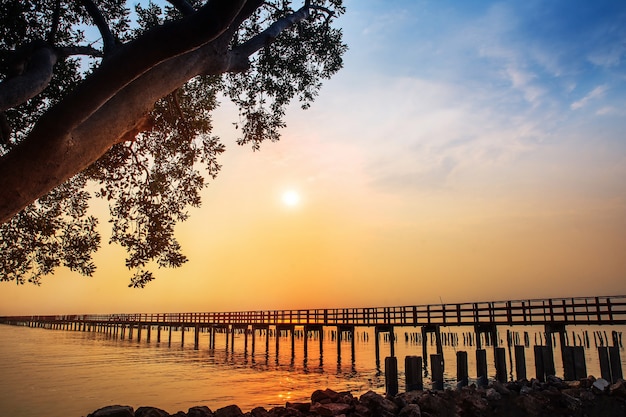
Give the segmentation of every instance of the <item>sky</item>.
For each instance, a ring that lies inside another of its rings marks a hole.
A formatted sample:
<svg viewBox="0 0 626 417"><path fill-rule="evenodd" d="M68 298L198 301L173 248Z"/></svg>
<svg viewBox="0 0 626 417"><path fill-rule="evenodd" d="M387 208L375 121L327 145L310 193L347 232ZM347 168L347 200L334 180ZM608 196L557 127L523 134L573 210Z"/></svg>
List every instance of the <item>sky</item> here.
<svg viewBox="0 0 626 417"><path fill-rule="evenodd" d="M215 132L227 146L220 175L204 190L202 208L190 210L191 219L177 227L177 235L189 260L181 269L155 271L156 280L143 289L130 289L122 248L107 245L109 230L102 229L104 246L95 258L99 270L89 279L61 269L38 286L1 283L0 315L226 311L392 306L626 294L626 3L622 1L490 1L348 0L347 13L338 20L349 48L342 71L325 83L311 109L289 108L281 142L264 144L259 152L236 146L236 111L226 102L214 115Z"/></svg>

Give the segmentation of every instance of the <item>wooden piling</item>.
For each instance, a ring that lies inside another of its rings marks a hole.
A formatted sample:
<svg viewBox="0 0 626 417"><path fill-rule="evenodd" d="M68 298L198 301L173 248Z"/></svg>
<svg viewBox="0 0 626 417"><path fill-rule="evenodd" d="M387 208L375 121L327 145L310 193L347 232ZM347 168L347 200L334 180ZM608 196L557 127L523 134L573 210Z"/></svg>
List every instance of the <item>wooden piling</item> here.
<svg viewBox="0 0 626 417"><path fill-rule="evenodd" d="M486 350L484 349L477 349L476 352L477 379L477 385L482 387L486 387L488 383L487 359ZM476 337L481 337L478 333Z"/></svg>
<svg viewBox="0 0 626 417"><path fill-rule="evenodd" d="M623 379L623 375L622 371L620 355L619 350L619 346L615 345L608 348L609 358L611 373L611 382L616 383L619 379Z"/></svg>
<svg viewBox="0 0 626 417"><path fill-rule="evenodd" d="M462 387L467 386L469 382L468 363L468 355L466 351L458 351L456 355L457 359L457 387Z"/></svg>
<svg viewBox="0 0 626 417"><path fill-rule="evenodd" d="M385 357L385 382L386 394L389 396L395 396L398 392L398 379L397 362L397 358L392 356L393 357Z"/></svg>
<svg viewBox="0 0 626 417"><path fill-rule="evenodd" d="M525 345L514 345L515 357L515 361L516 377L518 381L523 380L527 378L526 366L525 357Z"/></svg>
<svg viewBox="0 0 626 417"><path fill-rule="evenodd" d="M200 330L199 325L197 325L195 326L194 339L194 350L198 350L199 348L199 336Z"/></svg>
<svg viewBox="0 0 626 417"><path fill-rule="evenodd" d="M432 388L435 390L443 390L444 378L443 380L444 368L442 355L436 354L431 354L430 356L432 376Z"/></svg>
<svg viewBox="0 0 626 417"><path fill-rule="evenodd" d="M415 390L423 390L422 363L422 358L418 356L405 356L405 388L407 392Z"/></svg>
<svg viewBox="0 0 626 417"><path fill-rule="evenodd" d="M495 358L496 376L496 380L503 383L507 382L508 377L507 377L506 354L506 349L502 347L495 347L494 350Z"/></svg>

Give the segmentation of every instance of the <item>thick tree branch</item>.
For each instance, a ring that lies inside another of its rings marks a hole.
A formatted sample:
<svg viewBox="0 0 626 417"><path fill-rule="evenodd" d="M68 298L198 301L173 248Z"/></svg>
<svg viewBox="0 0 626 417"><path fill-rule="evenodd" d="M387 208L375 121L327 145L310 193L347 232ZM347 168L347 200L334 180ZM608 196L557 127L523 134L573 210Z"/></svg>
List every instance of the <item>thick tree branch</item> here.
<svg viewBox="0 0 626 417"><path fill-rule="evenodd" d="M21 104L43 91L48 85L53 75L53 68L57 61L58 56L54 49L50 47L41 47L34 50L28 61L28 63L21 74L6 80L0 84L0 112L11 108Z"/></svg>
<svg viewBox="0 0 626 417"><path fill-rule="evenodd" d="M103 42L103 50L105 55L112 53L116 46L115 43L115 39L110 29L108 24L101 13L97 6L93 2L92 0L81 0L81 1L97 27L101 35Z"/></svg>
<svg viewBox="0 0 626 417"><path fill-rule="evenodd" d="M283 17L271 24L268 28L232 50L233 58L231 67L229 70L234 72L246 70L248 66L248 57L267 45L273 42L279 34L293 25L298 22L307 19L310 15L310 7L307 1L303 7L291 14Z"/></svg>
<svg viewBox="0 0 626 417"><path fill-rule="evenodd" d="M194 13L196 11L195 10L192 5L185 0L166 0L171 4L184 16L186 16Z"/></svg>
<svg viewBox="0 0 626 417"><path fill-rule="evenodd" d="M59 57L59 58L63 58L71 56L80 55L84 55L94 57L103 57L103 52L99 50L89 46L72 46L68 47L59 47L55 48Z"/></svg>
<svg viewBox="0 0 626 417"><path fill-rule="evenodd" d="M15 148L0 160L0 223L4 223L24 207L92 164L115 144L125 139L128 132L138 129L138 126L153 107L155 102L181 86L190 79L202 73L222 74L228 67L228 36L223 36L202 47L160 63L127 85L89 117L68 133L52 132L46 136L41 136L38 141L27 140ZM63 102L60 102L59 111L63 110Z"/></svg>

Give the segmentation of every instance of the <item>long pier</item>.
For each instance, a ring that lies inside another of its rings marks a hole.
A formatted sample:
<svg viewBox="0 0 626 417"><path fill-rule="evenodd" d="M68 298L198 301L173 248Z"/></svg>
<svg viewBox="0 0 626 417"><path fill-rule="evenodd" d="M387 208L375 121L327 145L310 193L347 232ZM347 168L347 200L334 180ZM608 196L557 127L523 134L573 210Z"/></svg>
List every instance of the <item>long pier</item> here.
<svg viewBox="0 0 626 417"><path fill-rule="evenodd" d="M436 369L443 366L441 327L472 327L476 335L477 355L477 376L487 378L486 354L481 344L481 335L493 347L498 379L506 377L504 348L500 347L497 332L498 326L545 326L545 346L535 346L534 353L538 376L554 375L552 335L558 333L567 380L582 374L581 355L584 369L584 355L574 347L567 346L566 326L579 325L626 325L626 295L608 296L539 299L386 307L283 310L229 312L102 314L29 316L0 316L0 323L56 329L105 332L125 337L127 331L131 340L135 329L137 340L141 340L142 330L146 331L146 340L150 341L152 331L155 327L159 343L162 329L168 329L170 343L172 329L181 329L183 344L185 330L194 329L194 347L198 349L200 332L209 332L209 348L215 348L215 332L230 334L233 345L235 332L244 333L246 350L248 345L248 335L252 335L252 349L254 350L256 332L265 332L267 347L271 328L277 335L289 331L293 350L295 333L303 334L305 353L309 336L316 333L322 346L323 327L335 327L338 352L340 356L341 339L351 340L354 356L354 332L356 327L374 327L377 365L380 357L379 334L383 333L390 341L390 356L394 357L394 327L421 327L424 362L428 357L426 340L430 333L436 343L437 353L431 356L434 378ZM599 351L601 366L613 380L612 373L621 378L621 361L616 346L622 342L613 334L613 349ZM523 362L524 349L515 348L516 362ZM507 337L510 355L512 340ZM275 337L278 348L279 337Z"/></svg>

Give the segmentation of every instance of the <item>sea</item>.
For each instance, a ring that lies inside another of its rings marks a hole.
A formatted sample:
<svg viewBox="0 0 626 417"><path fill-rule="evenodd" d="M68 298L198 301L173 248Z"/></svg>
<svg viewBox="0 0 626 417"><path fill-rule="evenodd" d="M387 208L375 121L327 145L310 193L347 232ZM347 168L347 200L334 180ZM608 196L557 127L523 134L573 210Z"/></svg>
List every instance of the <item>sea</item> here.
<svg viewBox="0 0 626 417"><path fill-rule="evenodd" d="M374 328L356 328L353 340L345 338L338 343L334 327L325 328L321 344L318 337L308 340L306 352L302 335L295 337L292 350L291 337L285 334L267 336L256 334L254 352L249 334L247 345L243 334L236 334L233 343L223 334L216 334L215 349L209 349L209 333L201 333L199 347L195 350L193 332L187 332L184 339L180 331L173 331L170 339L167 330L162 333L161 342L156 342L156 331L152 331L152 341L138 340L102 333L0 325L0 416L24 417L39 416L59 417L84 416L106 405L152 406L173 413L203 404L213 410L236 403L245 413L260 405L268 409L291 402L308 402L314 390L328 388L338 391L349 391L356 397L370 390L385 394L384 358L391 355L390 338L380 335L379 358L377 362ZM599 377L600 369L597 346L612 344L613 331L620 342L626 326L568 326L568 343L572 345L590 343L585 350L587 373ZM474 382L476 339L464 328L442 328L444 343L443 350L446 386L454 388L456 375L456 351L468 351L470 383ZM507 347L507 370L510 379L514 379L514 358L507 342L526 344L525 354L528 378L534 377L533 345L545 343L543 327L498 327L500 346ZM404 357L409 356L424 356L420 328L396 327L395 332L394 353L398 363L399 390L404 390ZM425 342L427 350L424 373L424 388L430 388L428 356L437 352L431 339ZM557 376L563 376L558 337L554 341L554 353ZM488 354L488 373L493 378L496 374L492 354ZM621 345L619 350L623 369L626 355Z"/></svg>

